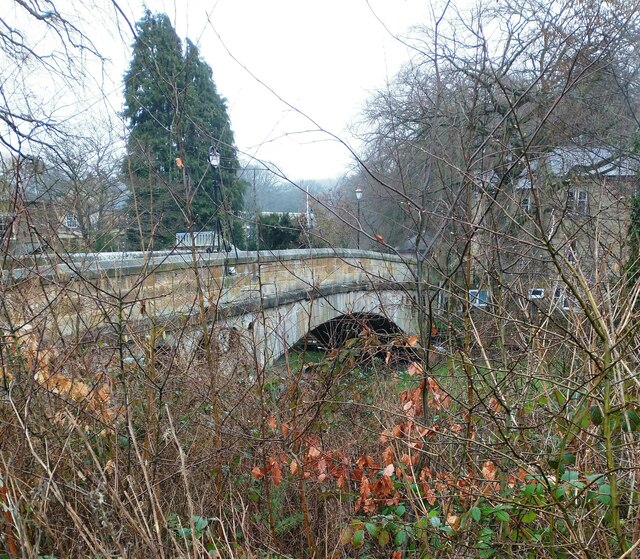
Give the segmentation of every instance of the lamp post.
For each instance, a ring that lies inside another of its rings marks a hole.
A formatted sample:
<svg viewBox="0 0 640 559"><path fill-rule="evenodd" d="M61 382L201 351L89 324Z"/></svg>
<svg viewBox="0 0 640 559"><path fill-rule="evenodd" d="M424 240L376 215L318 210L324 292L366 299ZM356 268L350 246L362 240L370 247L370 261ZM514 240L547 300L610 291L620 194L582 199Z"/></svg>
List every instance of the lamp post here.
<svg viewBox="0 0 640 559"><path fill-rule="evenodd" d="M361 228L360 223L360 204L363 193L363 190L359 187L355 189L355 194L357 202L357 221L358 225L357 238L357 248L360 249L360 232Z"/></svg>
<svg viewBox="0 0 640 559"><path fill-rule="evenodd" d="M216 242L219 253L222 248L222 226L220 213L221 207L221 202L220 189L216 179L216 170L219 169L221 160L220 155L216 148L214 146L210 146L208 154L208 160L214 171L213 174L213 198L215 214L213 232L211 251L216 252Z"/></svg>

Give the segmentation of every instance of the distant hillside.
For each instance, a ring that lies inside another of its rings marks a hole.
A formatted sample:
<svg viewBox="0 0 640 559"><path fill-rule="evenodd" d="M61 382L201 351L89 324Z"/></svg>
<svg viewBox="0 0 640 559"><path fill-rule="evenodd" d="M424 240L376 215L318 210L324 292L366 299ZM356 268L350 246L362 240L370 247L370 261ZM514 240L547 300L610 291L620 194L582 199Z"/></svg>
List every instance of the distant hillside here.
<svg viewBox="0 0 640 559"><path fill-rule="evenodd" d="M316 196L334 185L332 181L306 181L296 185L289 183L271 183L267 180L258 180L264 177L257 176L254 193L252 181L248 181L249 185L245 194L245 200L244 207L246 212L252 212L257 208L263 212L304 212L306 207L306 190L308 186L310 196Z"/></svg>

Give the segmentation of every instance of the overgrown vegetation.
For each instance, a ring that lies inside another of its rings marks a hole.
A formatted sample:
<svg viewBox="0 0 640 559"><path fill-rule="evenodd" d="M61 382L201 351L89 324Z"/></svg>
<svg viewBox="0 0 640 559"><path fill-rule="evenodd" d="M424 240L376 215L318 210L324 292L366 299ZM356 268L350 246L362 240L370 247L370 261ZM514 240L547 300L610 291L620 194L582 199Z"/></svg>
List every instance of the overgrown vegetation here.
<svg viewBox="0 0 640 559"><path fill-rule="evenodd" d="M446 3L421 32L414 60L366 109L366 150L346 188L363 185L363 208L323 201L314 242L346 243L361 234L370 249L400 253L413 277L395 287L417 312L416 331L394 337L375 332L360 310L348 309L350 338L325 353L285 353L281 366L272 368L265 338L283 335L284 322L267 313L266 301L284 295L275 274L294 265L254 255L253 268L240 278L238 259L225 255L182 254L180 264L162 276L166 256L142 254L135 273L76 255L37 220L34 205L24 198L24 169L38 164L29 151L43 144L60 164L76 162L58 147L54 125L47 136L25 132L24 121L46 129L47 122L17 105L0 110L0 119L12 132L1 138L16 157L3 177L2 267L0 318L0 558L126 557L311 558L631 558L640 549L640 385L638 377L638 161L632 146L637 134L639 5L635 2L500 0L465 13ZM234 182L237 163L223 103L212 86L210 69L189 42L185 55L167 17L147 14L138 27L137 56L130 71L127 111L131 131L126 179L150 194L141 205L134 188L128 215L145 247L168 242L179 222L194 231L228 209L201 198L212 122L223 163L219 174ZM55 10L34 13L74 53L94 53L85 36ZM290 275L309 278L303 289L308 322L323 296L317 270L304 263ZM42 244L41 254L17 253L12 223L19 218ZM21 43L24 37L0 30L0 47L14 58L45 60ZM248 300L246 321L229 322L227 294L239 285ZM170 57L157 84L156 66L136 63L166 60L144 41L153 31L169 43ZM299 227L287 223L295 238L266 239L270 231L284 232L280 222L258 232L259 244L299 245ZM179 208L159 230L149 205L154 198L161 212L177 199ZM368 275L374 292L380 277L352 255L339 263ZM87 233L86 246L115 243L110 225L98 236ZM138 118L153 106L154 132L148 135ZM141 105L136 105L152 85L167 89ZM90 174L78 172L74 184L95 187ZM204 113L176 111L186 98ZM114 192L111 173L105 171L104 194ZM190 86L205 83L205 99Z"/></svg>

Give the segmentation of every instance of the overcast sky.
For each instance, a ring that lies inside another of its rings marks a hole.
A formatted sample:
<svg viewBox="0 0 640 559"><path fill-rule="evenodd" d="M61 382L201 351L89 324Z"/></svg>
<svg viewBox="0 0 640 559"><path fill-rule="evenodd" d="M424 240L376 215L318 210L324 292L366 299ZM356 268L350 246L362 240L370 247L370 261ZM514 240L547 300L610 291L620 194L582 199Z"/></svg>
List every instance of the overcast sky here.
<svg viewBox="0 0 640 559"><path fill-rule="evenodd" d="M189 36L201 49L201 54L211 67L219 92L226 98L238 148L250 156L274 162L293 179L319 179L337 176L346 170L350 162L349 151L327 135L309 132L319 126L350 143L348 129L372 91L384 85L410 56L409 50L392 36L404 34L410 27L426 22L428 9L426 0L165 0L149 0L144 4L154 11L163 11L169 15L181 37ZM121 76L128 61L128 48L114 48L110 53L114 62L114 75ZM128 16L136 22L143 14L143 3L130 0ZM315 125L295 111L301 111L315 121Z"/></svg>

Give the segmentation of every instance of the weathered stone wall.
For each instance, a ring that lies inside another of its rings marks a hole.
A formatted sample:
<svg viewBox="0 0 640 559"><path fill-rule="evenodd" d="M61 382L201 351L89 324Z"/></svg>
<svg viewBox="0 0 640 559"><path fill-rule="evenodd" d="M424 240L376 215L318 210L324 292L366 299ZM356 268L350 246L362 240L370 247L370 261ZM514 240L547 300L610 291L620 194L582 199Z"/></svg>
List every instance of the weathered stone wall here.
<svg viewBox="0 0 640 559"><path fill-rule="evenodd" d="M203 327L214 322L232 326L266 344L266 354L272 358L320 324L342 314L364 312L384 315L407 331L414 330L411 297L415 280L415 265L398 257L369 251L314 249L237 254L232 256L201 253L166 254L133 258L84 258L53 266L38 266L31 270L18 270L5 279L5 291L8 295L8 316L13 330L25 323L35 325L42 320L47 320L46 330L52 335L61 335L69 339L144 335L152 328L170 331L190 325Z"/></svg>

